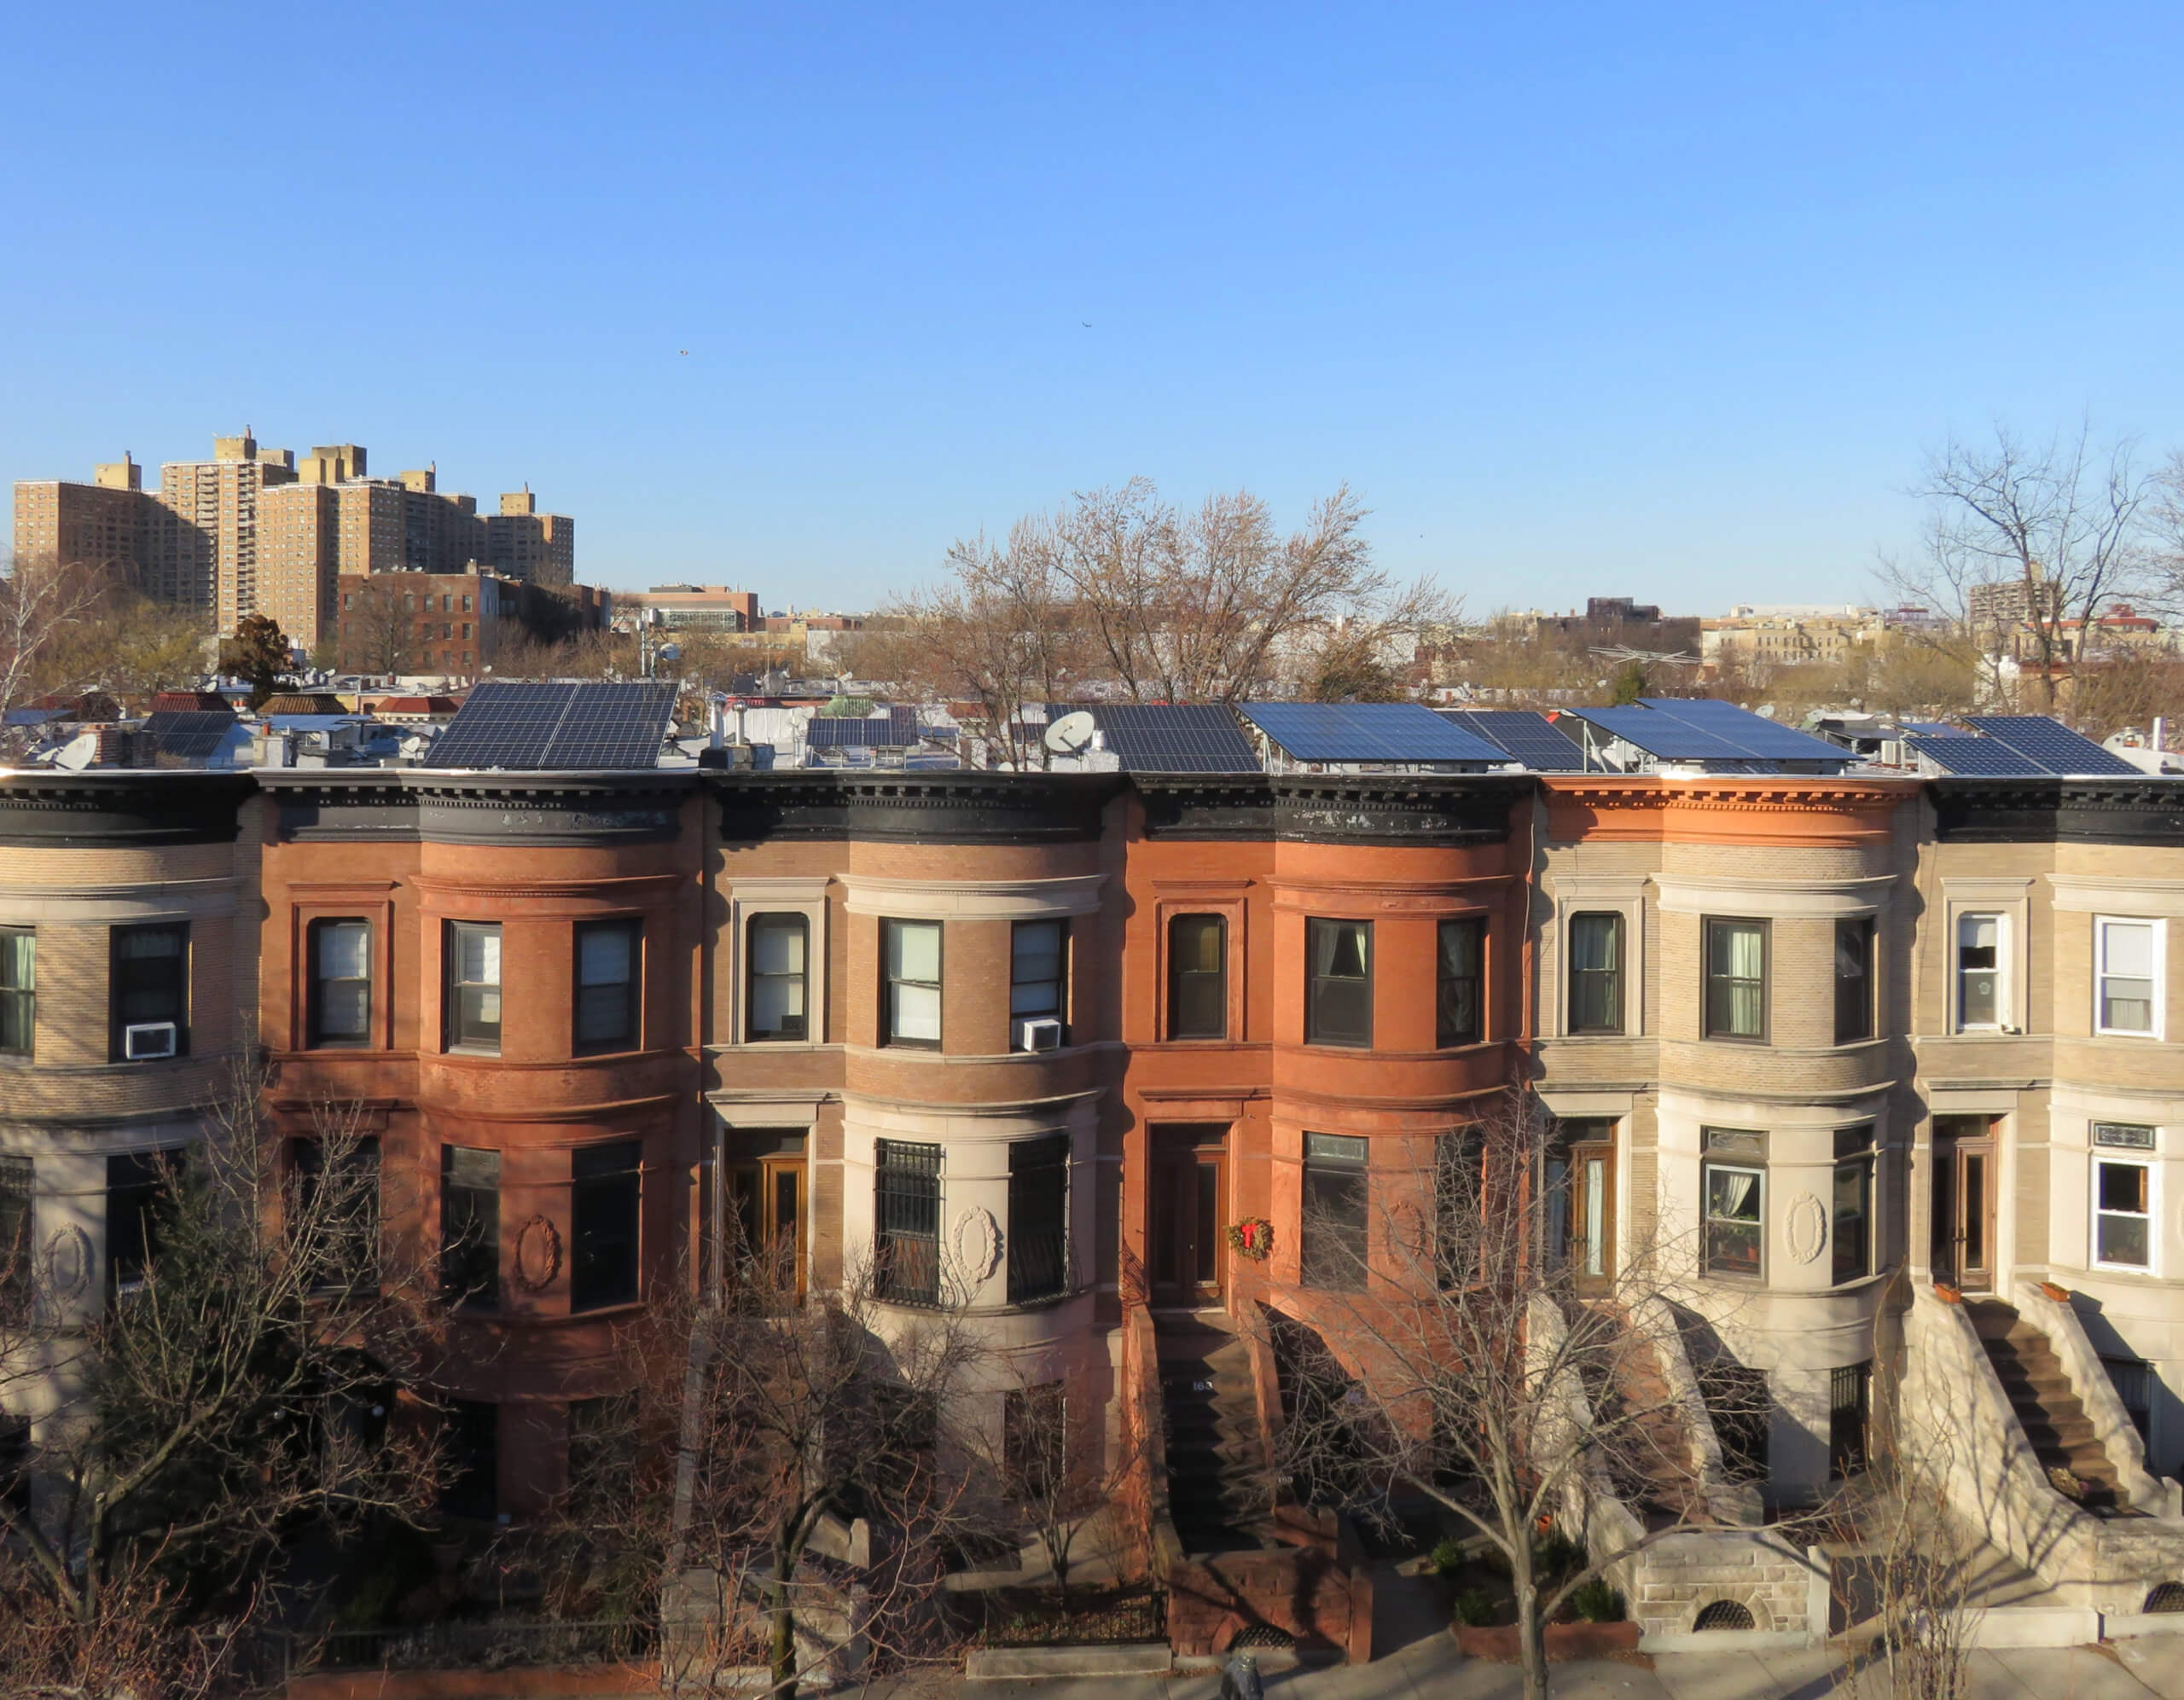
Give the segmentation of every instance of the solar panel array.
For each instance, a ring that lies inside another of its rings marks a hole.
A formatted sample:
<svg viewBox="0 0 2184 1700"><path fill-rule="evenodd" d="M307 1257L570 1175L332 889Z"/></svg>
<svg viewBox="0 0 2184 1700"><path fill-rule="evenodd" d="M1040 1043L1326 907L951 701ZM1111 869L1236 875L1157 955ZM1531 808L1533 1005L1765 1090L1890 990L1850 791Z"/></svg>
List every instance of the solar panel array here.
<svg viewBox="0 0 2184 1700"><path fill-rule="evenodd" d="M1583 720L1626 741L1658 759L1675 761L1719 761L1751 758L1751 751L1712 730L1637 705L1572 711Z"/></svg>
<svg viewBox="0 0 2184 1700"><path fill-rule="evenodd" d="M893 708L882 714L862 717L816 716L806 726L806 746L813 749L909 748L920 743L921 734L915 709Z"/></svg>
<svg viewBox="0 0 2184 1700"><path fill-rule="evenodd" d="M2046 773L2028 757L1993 739L1959 734L1949 736L1911 736L1905 740L1914 751L1929 758L1946 774L1962 776L2024 776Z"/></svg>
<svg viewBox="0 0 2184 1700"><path fill-rule="evenodd" d="M2030 758L2040 770L2059 775L2140 775L2140 770L2096 743L2045 716L1968 716L1965 723Z"/></svg>
<svg viewBox="0 0 2184 1700"><path fill-rule="evenodd" d="M1650 711L1666 715L1709 732L1739 746L1740 754L1759 759L1844 761L1847 755L1841 746L1732 704L1709 699L1641 699L1639 703Z"/></svg>
<svg viewBox="0 0 2184 1700"><path fill-rule="evenodd" d="M224 711L157 711L146 717L140 732L153 740L160 757L179 761L205 761L216 753L239 723L234 713Z"/></svg>
<svg viewBox="0 0 2184 1700"><path fill-rule="evenodd" d="M1218 705L1113 705L1090 707L1106 749L1118 757L1119 768L1125 772L1222 774L1259 771L1260 762L1230 709Z"/></svg>
<svg viewBox="0 0 2184 1700"><path fill-rule="evenodd" d="M434 768L519 770L584 770L655 767L674 705L675 688L671 683L650 682L594 683L494 682L477 685L432 749L429 759Z"/></svg>
<svg viewBox="0 0 2184 1700"><path fill-rule="evenodd" d="M1758 773L1778 771L1783 762L1825 762L1840 767L1852 758L1843 746L1780 724L1737 705L1711 699L1641 699L1636 705L1573 710L1578 717L1660 760L1704 762L1720 772Z"/></svg>
<svg viewBox="0 0 2184 1700"><path fill-rule="evenodd" d="M1490 741L1532 772L1583 771L1585 763L1581 747L1543 715L1533 711L1489 711L1444 709L1435 711L1441 717Z"/></svg>
<svg viewBox="0 0 2184 1700"><path fill-rule="evenodd" d="M1240 705L1240 711L1293 760L1347 762L1441 762L1496 764L1507 760L1500 747L1419 704L1334 704L1280 703Z"/></svg>

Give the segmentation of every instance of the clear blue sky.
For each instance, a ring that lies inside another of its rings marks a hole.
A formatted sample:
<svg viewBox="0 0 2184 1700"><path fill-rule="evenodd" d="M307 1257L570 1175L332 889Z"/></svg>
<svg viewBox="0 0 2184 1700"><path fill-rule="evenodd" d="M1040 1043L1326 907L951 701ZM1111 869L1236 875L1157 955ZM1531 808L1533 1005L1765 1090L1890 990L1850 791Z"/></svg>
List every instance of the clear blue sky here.
<svg viewBox="0 0 2184 1700"><path fill-rule="evenodd" d="M1873 553L1911 537L1910 482L1927 444L2002 416L2039 432L2083 413L2161 451L2184 441L2178 336L2184 12L2172 6L1240 4L499 7L18 6L9 15L0 149L0 479L86 476L94 460L194 457L247 422L271 445L361 441L380 472L438 461L443 486L492 496L526 478L550 508L577 515L582 576L619 587L682 577L749 583L768 604L857 606L933 572L950 538L1139 473L1177 497L1248 485L1291 514L1341 479L1362 491L1385 563L1440 574L1479 612L1626 592L1679 607L1866 596Z"/></svg>

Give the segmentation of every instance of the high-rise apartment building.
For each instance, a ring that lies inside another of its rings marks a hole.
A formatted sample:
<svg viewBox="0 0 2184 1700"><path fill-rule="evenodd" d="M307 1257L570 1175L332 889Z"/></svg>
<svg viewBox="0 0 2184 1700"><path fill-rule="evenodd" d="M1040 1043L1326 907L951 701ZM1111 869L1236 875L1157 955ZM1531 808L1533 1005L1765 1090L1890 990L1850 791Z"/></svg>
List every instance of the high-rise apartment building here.
<svg viewBox="0 0 2184 1700"><path fill-rule="evenodd" d="M23 481L15 485L13 554L17 562L93 563L114 565L137 577L151 553L160 507L141 490L142 468L125 453L122 461L97 465L90 484L60 480Z"/></svg>
<svg viewBox="0 0 2184 1700"><path fill-rule="evenodd" d="M296 481L293 451L261 448L247 431L242 436L216 438L211 460L163 463L159 501L177 520L160 539L152 577L162 600L213 613L224 635L258 608L258 519L261 491Z"/></svg>
<svg viewBox="0 0 2184 1700"><path fill-rule="evenodd" d="M568 516L537 513L535 496L526 485L523 490L502 495L499 513L485 519L487 559L492 566L507 576L547 587L563 588L575 582L573 519Z"/></svg>

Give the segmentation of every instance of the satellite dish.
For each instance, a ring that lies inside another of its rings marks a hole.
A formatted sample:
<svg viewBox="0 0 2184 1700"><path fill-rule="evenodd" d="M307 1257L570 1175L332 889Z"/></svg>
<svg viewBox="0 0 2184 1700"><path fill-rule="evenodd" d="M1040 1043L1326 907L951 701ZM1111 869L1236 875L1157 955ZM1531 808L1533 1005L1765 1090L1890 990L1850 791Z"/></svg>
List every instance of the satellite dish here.
<svg viewBox="0 0 2184 1700"><path fill-rule="evenodd" d="M1064 754L1077 754L1090 746L1097 732L1095 717L1088 711L1078 710L1064 715L1049 724L1044 736L1044 746L1050 751Z"/></svg>

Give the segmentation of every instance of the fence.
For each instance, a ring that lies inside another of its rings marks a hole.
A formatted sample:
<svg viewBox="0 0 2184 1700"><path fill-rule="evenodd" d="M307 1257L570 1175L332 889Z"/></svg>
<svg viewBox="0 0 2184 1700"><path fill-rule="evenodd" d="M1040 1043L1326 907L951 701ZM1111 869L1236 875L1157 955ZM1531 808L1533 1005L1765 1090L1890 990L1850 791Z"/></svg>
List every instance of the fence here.
<svg viewBox="0 0 2184 1700"><path fill-rule="evenodd" d="M291 1675L301 1666L324 1671L348 1670L489 1669L609 1663L648 1656L656 1649L656 1627L642 1621L612 1620L594 1622L454 1622L332 1631L311 1657L309 1644L288 1640L283 1662Z"/></svg>

